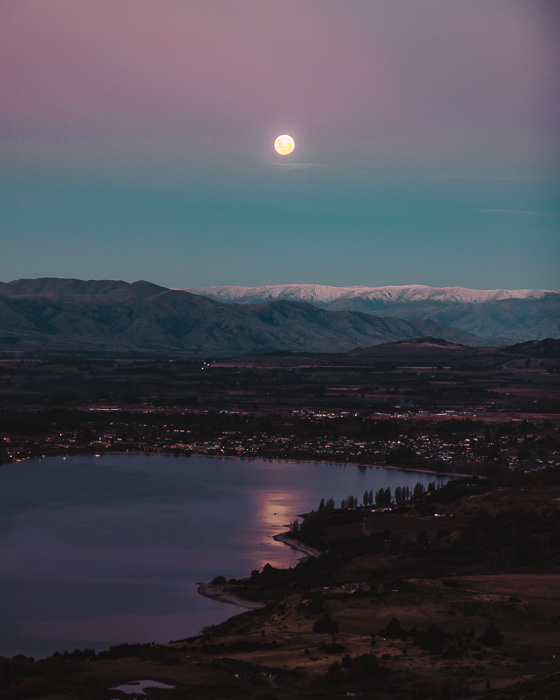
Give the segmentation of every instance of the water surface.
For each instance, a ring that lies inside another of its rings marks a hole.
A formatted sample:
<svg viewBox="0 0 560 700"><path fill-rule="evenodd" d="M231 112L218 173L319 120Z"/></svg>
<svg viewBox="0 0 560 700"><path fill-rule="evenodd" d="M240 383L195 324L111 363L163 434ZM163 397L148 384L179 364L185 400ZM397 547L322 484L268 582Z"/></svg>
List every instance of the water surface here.
<svg viewBox="0 0 560 700"><path fill-rule="evenodd" d="M212 580L218 574L239 579L268 562L274 566L292 566L299 555L271 538L301 513L317 507L320 499L333 497L336 503L351 494L361 501L364 490L401 486L446 481L446 477L389 469L330 464L208 457L176 457L153 455L121 455L58 457L32 460L0 466L0 655L9 656L19 653L39 657L58 651L89 647L99 650L123 642L166 642L198 633L202 627L225 619L241 610L197 595L196 582Z"/></svg>

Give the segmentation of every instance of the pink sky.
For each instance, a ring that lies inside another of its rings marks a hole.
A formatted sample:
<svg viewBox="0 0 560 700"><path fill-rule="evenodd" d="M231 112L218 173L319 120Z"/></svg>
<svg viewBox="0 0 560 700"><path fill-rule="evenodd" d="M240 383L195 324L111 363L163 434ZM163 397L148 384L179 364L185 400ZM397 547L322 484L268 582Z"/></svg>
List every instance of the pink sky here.
<svg viewBox="0 0 560 700"><path fill-rule="evenodd" d="M493 288L554 288L558 287L560 122L560 3L556 0L1 0L0 5L0 216L3 232L0 280L42 276L145 279L169 286L306 282L341 285L425 284ZM280 163L271 146L279 133L292 133L297 143L294 153Z"/></svg>
<svg viewBox="0 0 560 700"><path fill-rule="evenodd" d="M453 123L460 127L536 129L551 121L554 96L551 77L560 73L552 13L546 3L514 0L396 2L392 0L341 2L326 0L197 0L94 0L18 0L0 5L0 62L3 67L0 103L2 134L90 135L94 134L183 135L188 139L229 138L264 130L314 131L320 135L357 140L407 131L420 135Z"/></svg>

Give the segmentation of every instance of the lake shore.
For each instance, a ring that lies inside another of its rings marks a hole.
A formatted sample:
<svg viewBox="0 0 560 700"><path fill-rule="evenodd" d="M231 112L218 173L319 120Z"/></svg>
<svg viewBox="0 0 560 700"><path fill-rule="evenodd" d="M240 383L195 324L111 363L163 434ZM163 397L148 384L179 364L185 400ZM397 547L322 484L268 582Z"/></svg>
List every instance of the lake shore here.
<svg viewBox="0 0 560 700"><path fill-rule="evenodd" d="M155 455L174 457L196 457L215 458L227 460L232 459L251 461L259 460L280 463L286 463L301 462L319 464L326 464L342 466L352 466L369 469L388 469L411 473L426 474L443 477L467 478L473 474L448 471L438 471L431 469L425 469L400 465L393 465L324 459L318 459L298 457L273 457L266 455L256 455L217 454L196 451L170 452L142 448L122 450L100 450L99 446L82 448L71 451L62 449L50 450L46 452L38 447L35 451L25 456L4 462L6 464L21 462L29 460L60 456L64 458L77 456L81 454L94 455L100 457L107 455L135 454L148 456Z"/></svg>
<svg viewBox="0 0 560 700"><path fill-rule="evenodd" d="M304 561L311 557L319 557L322 552L299 541L289 537L288 533L281 533L272 537L274 540L286 545L296 551L299 551L305 555L299 561Z"/></svg>
<svg viewBox="0 0 560 700"><path fill-rule="evenodd" d="M211 582L207 583L202 582L197 584L197 592L203 596L223 603L235 605L246 609L253 610L263 607L265 603L244 599L235 593L236 584L219 584ZM299 561L304 561L311 557L317 557L321 555L320 551L305 544L289 537L289 532L278 534L273 536L274 540L286 545L296 551L300 552L304 555Z"/></svg>
<svg viewBox="0 0 560 700"><path fill-rule="evenodd" d="M201 582L197 584L197 590L200 595L224 603L233 605L244 608L248 610L254 610L264 607L265 603L243 599L237 595L232 591L227 590L229 584L218 584Z"/></svg>
<svg viewBox="0 0 560 700"><path fill-rule="evenodd" d="M27 460L24 467L4 465L0 471L6 522L15 503L33 503L36 513L20 536L31 532L30 547L34 547L34 529L57 534L49 503L61 504L56 513L65 530L73 525L75 508L84 512L84 532L96 546L102 534L108 537L105 548L93 547L88 565L100 581L100 595L87 601L91 609L99 610L99 618L107 621L107 638L111 641L111 622L101 584L115 587L131 606L139 600L136 627L158 614L157 596L147 601L143 590L144 577L165 582L170 573L183 583L172 591L163 583L168 599L185 618L185 627L192 634L187 617L193 610L194 632L205 625L257 607L274 597L266 584L255 586L242 580L255 568L258 574L266 563L281 576L290 576L287 570L301 563L304 571L306 557L318 557L324 546L289 530L285 523L309 511L325 497L406 484L412 488L418 480L426 486L433 477L380 468L368 469L320 460L305 463L300 460L221 457L191 455L188 459L156 454L110 450ZM111 567L120 553L112 532L132 543L140 531L144 543L158 548L163 575L145 572L144 558L131 551L128 565L133 572L134 584L115 582ZM36 558L42 574L47 570L54 581L63 559L63 568L73 572L74 558L63 546L56 563L46 554ZM159 641L179 636L172 623L157 619L147 634ZM13 650L38 657L44 650L32 639L25 639ZM64 640L63 652L79 646L93 647L86 624L76 643ZM76 589L63 596L65 581L60 580L59 611L80 592ZM15 560L10 576L27 581L28 571ZM38 574L32 594L38 611L43 593ZM2 601L5 620L16 619L17 613L6 601ZM96 525L101 508L105 525L102 533ZM88 483L88 498L81 503L84 480ZM237 610L208 602L212 600L238 606ZM69 502L61 502L60 485ZM199 558L205 567L191 566ZM226 573L226 581L220 578L214 583L218 574ZM42 488L30 489L30 484L40 484ZM177 547L181 548L182 557L176 557ZM103 557L110 552L108 565ZM314 558L307 562L312 570ZM246 565L238 565L242 556ZM109 483L119 488L107 489ZM219 504L219 521L215 504ZM150 521L156 511L159 517Z"/></svg>

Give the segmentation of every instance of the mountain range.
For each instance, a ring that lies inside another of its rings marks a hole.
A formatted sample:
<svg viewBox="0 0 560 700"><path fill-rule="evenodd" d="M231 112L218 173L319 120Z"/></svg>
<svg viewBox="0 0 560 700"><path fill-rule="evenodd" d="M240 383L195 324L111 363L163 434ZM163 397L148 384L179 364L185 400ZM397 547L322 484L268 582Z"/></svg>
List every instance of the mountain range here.
<svg viewBox="0 0 560 700"><path fill-rule="evenodd" d="M188 291L227 303L258 303L278 299L293 301L305 301L321 308L332 310L348 310L401 318L406 320L419 319L429 319L497 342L499 338L505 342L560 337L560 292L551 290L516 289L478 290L461 287L447 287L439 288L422 285L367 287L360 286L340 287L306 284L292 284L255 287L229 286L192 288Z"/></svg>
<svg viewBox="0 0 560 700"><path fill-rule="evenodd" d="M337 299L335 294L319 294L313 297L322 299L323 309L315 303L277 298L258 301L253 297L250 303L227 303L185 290L171 289L144 281L129 283L123 281L40 278L0 283L0 349L6 351L83 350L180 354L184 356L229 356L237 354L286 350L313 352L345 352L356 348L429 336L464 345L478 346L504 344L502 339L510 337L521 342L531 314L544 328L547 308L551 309L547 328L558 327L558 315L554 316L552 309L558 310L559 293L524 290L524 295L484 301L453 302L430 299L405 302L401 293L399 304L442 303L448 306L463 304L474 315L478 307L505 302L517 302L533 305L533 311L518 318L514 310L510 312L510 333L517 323L519 335L476 334L456 324L452 327L433 318L400 318L395 314L382 316L360 310L332 308ZM314 287L319 293L324 288ZM559 336L559 332L546 334Z"/></svg>

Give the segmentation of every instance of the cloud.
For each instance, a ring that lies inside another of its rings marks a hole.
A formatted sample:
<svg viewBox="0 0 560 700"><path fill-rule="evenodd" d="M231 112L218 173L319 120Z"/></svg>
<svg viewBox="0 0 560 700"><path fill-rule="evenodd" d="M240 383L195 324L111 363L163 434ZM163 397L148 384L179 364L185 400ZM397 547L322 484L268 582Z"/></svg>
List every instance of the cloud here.
<svg viewBox="0 0 560 700"><path fill-rule="evenodd" d="M498 209L473 209L474 212L495 215L525 216L543 218L560 218L560 213L556 212L545 212L526 210Z"/></svg>
<svg viewBox="0 0 560 700"><path fill-rule="evenodd" d="M477 173L477 174L442 173L435 173L430 176L436 178L453 179L476 180L510 181L534 181L538 178L534 176L514 175L494 175Z"/></svg>
<svg viewBox="0 0 560 700"><path fill-rule="evenodd" d="M316 168L330 168L334 166L322 163L293 163L280 161L274 160L276 161L270 161L270 164L274 166L280 167L287 170L300 170Z"/></svg>

